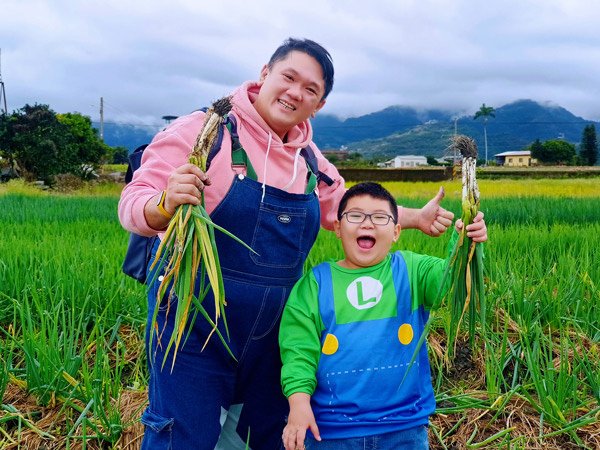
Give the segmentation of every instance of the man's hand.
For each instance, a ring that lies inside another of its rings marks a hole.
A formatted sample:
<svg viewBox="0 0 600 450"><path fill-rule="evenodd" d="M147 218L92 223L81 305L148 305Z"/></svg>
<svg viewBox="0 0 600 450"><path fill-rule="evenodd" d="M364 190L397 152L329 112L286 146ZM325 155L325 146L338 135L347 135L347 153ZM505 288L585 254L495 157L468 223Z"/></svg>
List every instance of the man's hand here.
<svg viewBox="0 0 600 450"><path fill-rule="evenodd" d="M197 205L201 204L201 193L207 185L210 185L210 180L206 174L193 164L188 163L179 167L169 176L164 204L165 210L173 215L177 207L183 204L188 204Z"/></svg>
<svg viewBox="0 0 600 450"><path fill-rule="evenodd" d="M454 215L451 211L448 211L440 206L440 204L445 195L443 187L440 187L438 194L422 208L419 211L417 219L417 228L426 234L435 237L437 237L444 233L452 223Z"/></svg>
<svg viewBox="0 0 600 450"><path fill-rule="evenodd" d="M163 205L164 210L172 216L175 212L178 206L184 204L201 205L201 191L207 186L211 184L210 180L207 175L196 166L188 163L181 166L172 172L168 179ZM157 202L162 194L162 192L148 200L144 208L144 214L147 222L150 227L157 230L164 230L167 226L170 219L161 213L157 207Z"/></svg>

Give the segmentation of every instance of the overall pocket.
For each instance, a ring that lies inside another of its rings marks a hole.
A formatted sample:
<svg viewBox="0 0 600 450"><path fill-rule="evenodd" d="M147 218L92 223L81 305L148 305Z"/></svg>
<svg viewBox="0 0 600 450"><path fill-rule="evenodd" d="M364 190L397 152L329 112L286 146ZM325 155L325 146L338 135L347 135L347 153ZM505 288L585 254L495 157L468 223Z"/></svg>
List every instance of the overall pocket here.
<svg viewBox="0 0 600 450"><path fill-rule="evenodd" d="M278 268L295 268L304 258L302 247L306 222L306 209L283 207L264 203L260 205L257 221L251 246L258 254L250 252L251 259L259 266Z"/></svg>
<svg viewBox="0 0 600 450"><path fill-rule="evenodd" d="M145 426L145 430L143 444L143 449L164 450L168 450L172 449L172 427L174 423L174 418L165 418L157 414L148 408L144 412L141 418L141 423Z"/></svg>

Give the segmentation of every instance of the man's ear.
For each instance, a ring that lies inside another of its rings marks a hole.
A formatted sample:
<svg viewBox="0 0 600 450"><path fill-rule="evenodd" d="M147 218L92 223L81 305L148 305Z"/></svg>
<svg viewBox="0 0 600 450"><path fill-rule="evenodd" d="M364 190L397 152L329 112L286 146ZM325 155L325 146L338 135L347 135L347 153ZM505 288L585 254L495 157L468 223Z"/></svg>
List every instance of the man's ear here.
<svg viewBox="0 0 600 450"><path fill-rule="evenodd" d="M326 101L324 98L323 100L321 100L311 115L314 118L317 112L325 105Z"/></svg>
<svg viewBox="0 0 600 450"><path fill-rule="evenodd" d="M259 81L262 82L263 82L269 73L269 68L267 64L265 64L261 70L260 75Z"/></svg>

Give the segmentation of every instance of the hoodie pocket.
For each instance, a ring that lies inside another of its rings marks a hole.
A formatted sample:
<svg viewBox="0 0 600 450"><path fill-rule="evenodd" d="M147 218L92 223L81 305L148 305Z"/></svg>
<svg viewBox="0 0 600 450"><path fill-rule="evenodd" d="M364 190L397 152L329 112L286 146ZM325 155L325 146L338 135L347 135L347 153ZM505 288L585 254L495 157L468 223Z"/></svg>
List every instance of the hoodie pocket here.
<svg viewBox="0 0 600 450"><path fill-rule="evenodd" d="M174 418L165 418L157 414L148 408L144 412L141 418L141 423L145 426L144 441L144 448L147 448L155 450L172 450L172 427L174 423Z"/></svg>

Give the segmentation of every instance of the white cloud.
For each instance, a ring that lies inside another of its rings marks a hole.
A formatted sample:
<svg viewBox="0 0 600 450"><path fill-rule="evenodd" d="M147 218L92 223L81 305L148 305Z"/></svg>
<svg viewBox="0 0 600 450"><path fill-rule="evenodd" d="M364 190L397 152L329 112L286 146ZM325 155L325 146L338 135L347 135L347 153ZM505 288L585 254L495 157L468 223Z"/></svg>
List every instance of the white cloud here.
<svg viewBox="0 0 600 450"><path fill-rule="evenodd" d="M373 3L355 0L308 0L293 3L274 0L211 2L194 0L81 2L65 0L3 0L0 34L3 79L10 111L29 103L47 103L57 112L78 111L98 119L99 97L106 98L105 120L160 124L163 114L181 115L204 105L227 92L246 79L255 79L274 49L288 36L311 38L323 44L333 55L336 71L335 87L323 112L346 116L363 114L395 104L473 112L484 102L497 107L520 98L554 102L585 118L600 120L599 92L600 66L600 5L582 0L512 0L482 3L464 0L384 0Z"/></svg>

